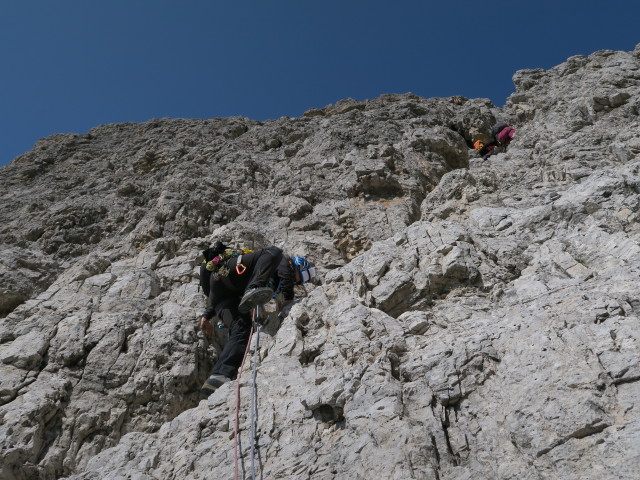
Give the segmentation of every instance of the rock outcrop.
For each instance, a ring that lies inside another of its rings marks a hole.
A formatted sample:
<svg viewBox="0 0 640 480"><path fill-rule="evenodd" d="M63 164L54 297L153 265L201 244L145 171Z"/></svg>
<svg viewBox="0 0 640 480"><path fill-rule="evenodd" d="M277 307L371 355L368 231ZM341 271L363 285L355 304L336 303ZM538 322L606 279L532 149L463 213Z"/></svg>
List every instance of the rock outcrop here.
<svg viewBox="0 0 640 480"><path fill-rule="evenodd" d="M198 391L224 339L224 331L211 343L195 327L204 299L197 286L198 253L215 238L256 248L273 243L317 261L322 281L299 292L302 298L283 320L273 315L260 337L257 377L256 469L263 478L539 479L636 478L640 454L640 324L640 46L631 52L599 51L587 57L573 57L553 69L519 71L514 76L516 91L501 110L483 99L426 99L411 95L389 95L363 102L348 100L303 115L261 123L246 119L168 120L101 126L84 135L57 135L44 140L0 171L0 314L0 479L232 478L234 471L235 381L203 400ZM495 120L508 120L519 133L507 152L481 160L470 147L474 139L488 136ZM242 478L250 473L249 365L240 379L239 434Z"/></svg>

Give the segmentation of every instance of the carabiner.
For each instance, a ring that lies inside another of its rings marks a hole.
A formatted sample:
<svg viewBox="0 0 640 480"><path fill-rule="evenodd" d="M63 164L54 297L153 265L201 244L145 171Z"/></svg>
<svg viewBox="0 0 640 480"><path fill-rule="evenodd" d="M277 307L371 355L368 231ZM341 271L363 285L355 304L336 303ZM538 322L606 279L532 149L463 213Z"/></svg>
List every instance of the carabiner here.
<svg viewBox="0 0 640 480"><path fill-rule="evenodd" d="M242 264L237 264L235 268L238 275L242 275L246 270L246 266L245 266Z"/></svg>

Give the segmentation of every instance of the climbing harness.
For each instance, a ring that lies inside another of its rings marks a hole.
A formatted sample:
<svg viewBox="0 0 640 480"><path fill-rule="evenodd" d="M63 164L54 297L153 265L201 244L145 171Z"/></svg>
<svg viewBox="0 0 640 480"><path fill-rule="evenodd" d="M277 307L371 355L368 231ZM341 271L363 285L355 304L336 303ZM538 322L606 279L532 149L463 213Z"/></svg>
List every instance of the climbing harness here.
<svg viewBox="0 0 640 480"><path fill-rule="evenodd" d="M240 395L240 379L242 374L245 361L250 348L255 326L256 338L256 344L254 348L254 359L251 390L250 417L250 452L252 480L255 480L255 443L256 429L255 420L257 411L256 400L256 384L259 344L260 324L258 321L260 314L260 306L255 306L252 311L252 325L250 330L249 337L241 365L237 375L236 386L235 420L234 439L234 456L235 460L234 469L234 476L235 480L239 480L239 455L239 444L238 440L239 436L239 417Z"/></svg>

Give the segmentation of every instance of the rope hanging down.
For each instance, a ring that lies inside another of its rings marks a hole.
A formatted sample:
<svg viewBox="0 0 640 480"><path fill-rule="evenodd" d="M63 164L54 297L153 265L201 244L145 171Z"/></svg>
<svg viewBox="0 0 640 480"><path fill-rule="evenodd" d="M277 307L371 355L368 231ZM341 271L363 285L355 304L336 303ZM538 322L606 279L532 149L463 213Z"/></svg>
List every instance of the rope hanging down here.
<svg viewBox="0 0 640 480"><path fill-rule="evenodd" d="M257 374L258 357L260 333L260 324L256 322L256 344L254 350L254 356L253 373L251 395L251 404L250 408L251 418L250 422L251 448L251 460L252 480L255 480L255 450L256 428L257 404L256 406L257 384L256 380ZM256 306L254 310L254 319L259 319L260 313L259 306Z"/></svg>
<svg viewBox="0 0 640 480"><path fill-rule="evenodd" d="M244 363L249 352L255 324L256 328L256 345L254 351L254 360L251 389L252 391L251 397L250 428L251 462L252 480L255 480L255 418L257 411L256 400L256 383L259 342L260 324L256 321L259 316L259 308L257 305L252 312L252 324L247 345L237 377L236 384L235 424L234 437L234 455L235 459L234 468L234 476L235 480L239 480L239 458L238 454L239 438L239 417L240 395L240 380L243 370Z"/></svg>

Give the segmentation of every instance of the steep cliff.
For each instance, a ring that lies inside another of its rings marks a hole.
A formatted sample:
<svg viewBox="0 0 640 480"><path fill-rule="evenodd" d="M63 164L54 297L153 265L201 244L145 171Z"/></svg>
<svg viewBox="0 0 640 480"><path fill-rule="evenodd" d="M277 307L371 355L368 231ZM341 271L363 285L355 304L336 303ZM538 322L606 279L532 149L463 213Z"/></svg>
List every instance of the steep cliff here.
<svg viewBox="0 0 640 480"><path fill-rule="evenodd" d="M102 125L86 134L48 137L0 171L0 420L0 479L233 478L235 381L203 400L198 391L225 336L208 343L195 324L205 300L197 285L198 252L216 238L256 248L272 243L315 260L321 270L321 284L308 287L284 321L274 315L261 335L257 376L256 469L263 478L400 478L441 479L514 478L635 478L640 457L640 292L640 45L632 52L599 51L587 57L573 57L553 69L520 71L513 76L516 90L502 110L480 99L426 99L411 95L388 95L362 102L347 100L303 115L260 123L244 118L201 120L160 119L141 124ZM482 160L470 148L473 139L487 136L495 120L508 120L519 133L507 152ZM241 377L240 427L241 471L249 475L250 371Z"/></svg>

